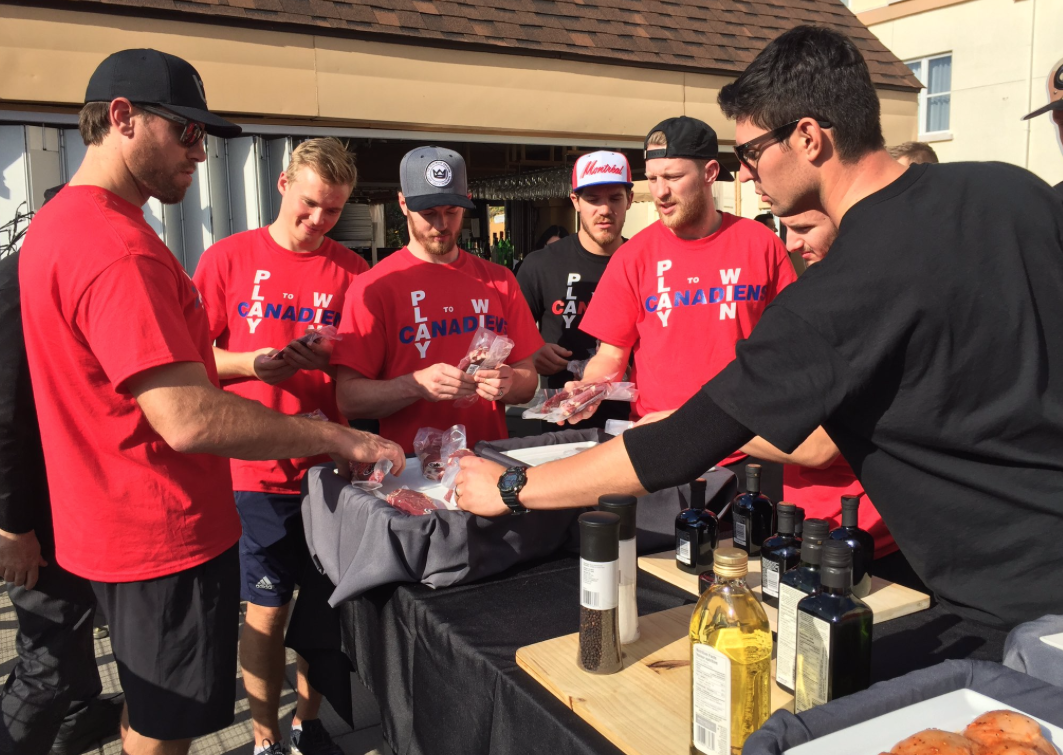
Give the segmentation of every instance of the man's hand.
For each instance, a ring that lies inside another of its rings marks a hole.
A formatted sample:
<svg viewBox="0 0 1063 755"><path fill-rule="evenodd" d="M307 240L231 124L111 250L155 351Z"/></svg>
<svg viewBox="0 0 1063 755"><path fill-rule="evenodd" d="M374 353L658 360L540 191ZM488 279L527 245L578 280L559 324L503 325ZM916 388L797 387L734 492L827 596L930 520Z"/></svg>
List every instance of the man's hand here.
<svg viewBox="0 0 1063 755"><path fill-rule="evenodd" d="M311 345L305 344L294 338L281 353L285 361L295 365L298 369L309 370L318 370L324 372L329 372L330 364L331 350L322 343Z"/></svg>
<svg viewBox="0 0 1063 755"><path fill-rule="evenodd" d="M573 415L566 420L561 420L557 422L560 427L567 423L572 425L589 418L594 415L601 403L601 399L593 402L582 411ZM584 385L589 381L570 381L565 384L564 390L571 391Z"/></svg>
<svg viewBox="0 0 1063 755"><path fill-rule="evenodd" d="M509 509L502 500L497 486L501 476L505 471L505 467L494 462L473 456L460 459L460 471L456 478L455 501L459 508L481 516L492 517L510 513Z"/></svg>
<svg viewBox="0 0 1063 755"><path fill-rule="evenodd" d="M254 371L258 378L269 385L276 385L290 378L301 368L284 358L274 359L275 355L279 353L276 349L268 349L254 358Z"/></svg>
<svg viewBox="0 0 1063 755"><path fill-rule="evenodd" d="M40 545L33 531L21 535L0 530L0 570L5 581L28 590L33 589L38 580L39 568L49 564L41 556Z"/></svg>
<svg viewBox="0 0 1063 755"><path fill-rule="evenodd" d="M557 344L547 343L534 354L534 366L537 373L546 376L553 375L567 369L568 360L572 357L572 352L561 347Z"/></svg>
<svg viewBox="0 0 1063 755"><path fill-rule="evenodd" d="M452 400L473 394L477 389L477 385L473 378L453 365L439 363L411 374L417 386L422 398L431 402Z"/></svg>
<svg viewBox="0 0 1063 755"><path fill-rule="evenodd" d="M476 386L476 391L478 395L488 401L499 401L511 389L513 380L513 369L508 365L501 365L497 370L479 369L473 376Z"/></svg>
<svg viewBox="0 0 1063 755"><path fill-rule="evenodd" d="M342 476L348 479L349 475L349 465L343 462L351 461L367 463L374 463L385 458L390 460L393 465L391 472L396 477L400 475L405 468L406 458L401 446L391 441L374 434L356 430L352 428L343 428L346 440L338 451L332 455Z"/></svg>

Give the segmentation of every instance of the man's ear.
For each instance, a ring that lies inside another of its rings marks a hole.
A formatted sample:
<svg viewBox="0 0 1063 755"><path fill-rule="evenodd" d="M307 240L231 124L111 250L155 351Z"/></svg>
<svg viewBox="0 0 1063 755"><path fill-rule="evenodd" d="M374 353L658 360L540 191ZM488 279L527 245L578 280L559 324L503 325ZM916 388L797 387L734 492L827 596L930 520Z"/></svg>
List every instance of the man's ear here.
<svg viewBox="0 0 1063 755"><path fill-rule="evenodd" d="M282 197L286 194L286 192L290 185L288 180L287 171L282 171L277 182L277 188Z"/></svg>
<svg viewBox="0 0 1063 755"><path fill-rule="evenodd" d="M407 217L409 216L409 211L406 204L405 198L401 190L398 194L398 203L403 214Z"/></svg>
<svg viewBox="0 0 1063 755"><path fill-rule="evenodd" d="M633 203L633 198L634 194L633 189L629 189L627 196L627 208L625 209L630 209Z"/></svg>
<svg viewBox="0 0 1063 755"><path fill-rule="evenodd" d="M704 178L707 185L713 184L718 178L720 171L720 164L715 160L710 160L706 162Z"/></svg>
<svg viewBox="0 0 1063 755"><path fill-rule="evenodd" d="M805 117L798 124L791 142L792 148L800 153L810 162L815 162L825 157L827 152L833 149L826 132L813 118Z"/></svg>
<svg viewBox="0 0 1063 755"><path fill-rule="evenodd" d="M579 212L579 195L574 192L570 192L570 200L573 206L577 213Z"/></svg>
<svg viewBox="0 0 1063 755"><path fill-rule="evenodd" d="M112 129L114 129L123 136L127 138L132 138L135 129L132 121L133 115L133 105L127 98L115 98L110 104L109 109L109 116Z"/></svg>

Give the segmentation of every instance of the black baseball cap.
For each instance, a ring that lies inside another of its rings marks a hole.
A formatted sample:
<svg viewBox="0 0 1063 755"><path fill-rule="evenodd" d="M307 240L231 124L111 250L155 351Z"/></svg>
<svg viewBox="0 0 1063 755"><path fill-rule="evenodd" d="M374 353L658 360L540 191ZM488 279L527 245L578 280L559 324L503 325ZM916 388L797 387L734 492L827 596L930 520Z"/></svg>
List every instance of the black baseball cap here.
<svg viewBox="0 0 1063 755"><path fill-rule="evenodd" d="M476 205L469 199L465 160L456 151L436 146L422 146L408 152L400 162L400 186L407 206L411 211L419 212L439 206L456 206L472 210Z"/></svg>
<svg viewBox="0 0 1063 755"><path fill-rule="evenodd" d="M698 119L682 116L666 119L649 131L644 146L644 156L646 160L661 158L683 158L709 160L714 160L719 164L718 138L715 131L706 123ZM648 143L649 136L658 131L663 132L667 141L667 146L654 145L652 149ZM717 180L726 181L734 181L733 175L720 164Z"/></svg>
<svg viewBox="0 0 1063 755"><path fill-rule="evenodd" d="M127 98L131 103L157 105L176 114L203 124L208 134L224 138L239 137L242 128L208 111L202 79L193 66L181 58L152 49L131 49L117 52L106 58L92 74L86 90L85 103L98 102L109 102L119 97Z"/></svg>

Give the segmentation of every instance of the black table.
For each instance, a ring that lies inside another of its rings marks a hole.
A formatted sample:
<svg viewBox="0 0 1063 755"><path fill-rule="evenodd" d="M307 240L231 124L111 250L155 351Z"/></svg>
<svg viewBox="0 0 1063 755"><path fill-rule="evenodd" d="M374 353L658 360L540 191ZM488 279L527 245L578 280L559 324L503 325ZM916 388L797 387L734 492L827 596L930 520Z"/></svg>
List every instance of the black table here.
<svg viewBox="0 0 1063 755"><path fill-rule="evenodd" d="M311 662L311 681L341 713L350 709L349 672L353 667L380 703L383 735L397 755L423 755L483 753L517 755L547 752L612 755L621 752L518 667L514 658L517 648L578 631L578 558L565 554L537 564L521 566L487 581L435 591L420 585L389 586L371 591L330 613L315 594L327 597L332 585L304 586L297 602L287 643ZM963 620L936 605L928 610L877 625L874 630L873 681L882 681L952 658L1001 661L1006 632ZM692 602L690 594L640 571L638 597L640 615L652 613Z"/></svg>

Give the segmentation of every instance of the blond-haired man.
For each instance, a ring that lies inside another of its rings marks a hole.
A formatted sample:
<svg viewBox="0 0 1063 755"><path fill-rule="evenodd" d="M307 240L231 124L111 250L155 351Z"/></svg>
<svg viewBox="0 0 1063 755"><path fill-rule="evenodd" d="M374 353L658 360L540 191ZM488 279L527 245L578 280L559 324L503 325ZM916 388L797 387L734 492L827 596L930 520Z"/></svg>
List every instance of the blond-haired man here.
<svg viewBox="0 0 1063 755"><path fill-rule="evenodd" d="M345 292L355 276L368 270L368 264L357 254L324 236L337 222L357 180L353 157L336 138L321 138L300 143L277 183L282 198L278 217L270 226L237 234L208 248L199 263L193 279L205 302L220 380L226 390L286 414L307 414L320 410L332 421L343 422L338 410L327 342L307 345L299 340L311 328L338 325ZM300 571L309 557L300 516L300 485L306 470L327 456L271 461L231 460L233 487L242 525L240 545L241 595L248 605L240 646L240 659L253 722L256 753L280 754L285 751L279 729L278 710L285 663L283 636L290 603ZM298 700L292 727L292 750L307 755L339 752L317 719L321 696L307 683L305 662L299 658L297 674Z"/></svg>

